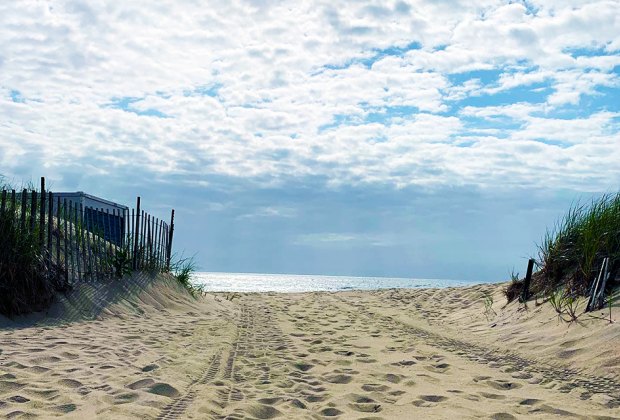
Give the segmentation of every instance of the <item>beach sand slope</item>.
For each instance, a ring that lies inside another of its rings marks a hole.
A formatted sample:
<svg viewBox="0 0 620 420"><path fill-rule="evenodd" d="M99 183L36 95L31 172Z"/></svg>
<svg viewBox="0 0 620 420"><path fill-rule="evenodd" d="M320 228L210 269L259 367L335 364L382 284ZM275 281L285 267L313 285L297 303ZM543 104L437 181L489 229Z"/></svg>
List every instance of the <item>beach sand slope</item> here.
<svg viewBox="0 0 620 420"><path fill-rule="evenodd" d="M465 288L332 293L268 294L244 294L230 302L225 294L211 294L195 301L168 279L134 279L117 291L119 286L81 292L75 302L62 302L61 308L41 319L5 320L0 331L0 416L19 417L66 415L73 418L314 419L324 418L361 419L551 418L562 417L607 419L620 417L620 381L618 367L620 336L618 324L591 317L569 324L560 321L548 304L504 305L500 285L484 285ZM484 309L483 293L493 296L492 312ZM71 312L71 323L62 316Z"/></svg>

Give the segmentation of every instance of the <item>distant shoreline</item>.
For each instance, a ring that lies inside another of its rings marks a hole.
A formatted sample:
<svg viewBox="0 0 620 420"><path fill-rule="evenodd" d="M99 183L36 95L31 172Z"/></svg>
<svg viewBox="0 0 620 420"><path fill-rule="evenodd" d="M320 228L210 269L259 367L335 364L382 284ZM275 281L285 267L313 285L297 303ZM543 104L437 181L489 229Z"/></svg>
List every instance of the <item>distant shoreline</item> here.
<svg viewBox="0 0 620 420"><path fill-rule="evenodd" d="M442 279L425 279L390 277L335 276L321 275L277 274L242 273L204 272L196 272L193 278L194 282L204 287L203 291L212 292L277 292L292 293L326 291L337 291L399 289L439 288L469 286L480 284L491 284L486 282Z"/></svg>

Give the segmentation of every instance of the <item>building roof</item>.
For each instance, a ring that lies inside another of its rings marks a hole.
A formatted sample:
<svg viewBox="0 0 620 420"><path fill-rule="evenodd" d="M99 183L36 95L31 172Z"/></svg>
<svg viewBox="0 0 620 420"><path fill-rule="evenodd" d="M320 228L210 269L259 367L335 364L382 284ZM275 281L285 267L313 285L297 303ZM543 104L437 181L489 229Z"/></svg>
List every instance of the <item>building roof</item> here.
<svg viewBox="0 0 620 420"><path fill-rule="evenodd" d="M78 191L76 192L54 192L54 196L67 198L70 197L75 197L86 198L113 207L121 208L129 210L127 206L120 204L95 196L86 193L82 191Z"/></svg>

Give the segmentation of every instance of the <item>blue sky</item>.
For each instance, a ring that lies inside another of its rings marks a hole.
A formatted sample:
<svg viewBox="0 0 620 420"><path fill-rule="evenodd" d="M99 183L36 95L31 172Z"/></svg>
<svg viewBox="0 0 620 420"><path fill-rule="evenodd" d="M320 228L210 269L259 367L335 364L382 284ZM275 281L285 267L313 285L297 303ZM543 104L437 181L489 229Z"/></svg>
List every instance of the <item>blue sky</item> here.
<svg viewBox="0 0 620 420"><path fill-rule="evenodd" d="M620 3L605 1L449 1L280 2L270 0L217 2L207 5L168 1L118 2L38 1L0 4L0 174L16 182L35 180L44 175L55 190L82 190L131 205L139 194L148 209L166 219L172 206L177 212L177 250L195 255L202 270L224 271L337 274L504 280L513 268L521 272L543 234L574 200L617 190L620 183L620 33L619 29Z"/></svg>

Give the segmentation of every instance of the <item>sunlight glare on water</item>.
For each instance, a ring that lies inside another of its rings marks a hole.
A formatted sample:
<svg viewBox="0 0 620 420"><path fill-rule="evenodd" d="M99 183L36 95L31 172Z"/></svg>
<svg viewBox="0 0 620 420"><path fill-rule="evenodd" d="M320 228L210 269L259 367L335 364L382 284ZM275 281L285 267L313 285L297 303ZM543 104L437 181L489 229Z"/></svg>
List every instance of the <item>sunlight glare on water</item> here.
<svg viewBox="0 0 620 420"><path fill-rule="evenodd" d="M456 280L434 279L395 278L381 277L362 277L340 276L277 274L230 273L197 272L194 278L195 283L204 285L204 290L214 292L299 292L322 291L369 290L396 288L436 288L473 285L481 282Z"/></svg>

